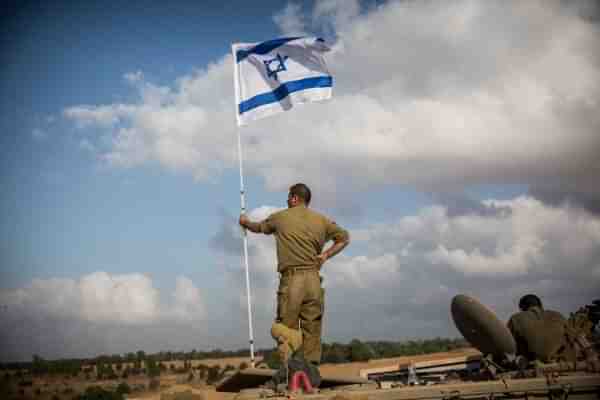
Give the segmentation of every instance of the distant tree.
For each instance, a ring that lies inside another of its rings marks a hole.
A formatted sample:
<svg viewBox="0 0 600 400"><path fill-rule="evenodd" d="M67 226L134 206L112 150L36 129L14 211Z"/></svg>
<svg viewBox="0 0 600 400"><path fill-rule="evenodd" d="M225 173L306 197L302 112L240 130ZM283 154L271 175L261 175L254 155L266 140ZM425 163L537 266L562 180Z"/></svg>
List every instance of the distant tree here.
<svg viewBox="0 0 600 400"><path fill-rule="evenodd" d="M160 368L156 362L153 357L147 357L146 360L146 371L148 376L152 378L155 377L159 376L161 371Z"/></svg>
<svg viewBox="0 0 600 400"><path fill-rule="evenodd" d="M135 353L130 352L126 354L125 358L128 363L130 363L134 362L137 358Z"/></svg>
<svg viewBox="0 0 600 400"><path fill-rule="evenodd" d="M117 386L116 391L116 392L121 394L122 395L131 393L131 389L129 385L127 383L123 382L122 382Z"/></svg>
<svg viewBox="0 0 600 400"><path fill-rule="evenodd" d="M350 355L349 349L345 345L335 342L330 345L323 344L322 349L323 347L322 356L322 361L326 363L342 363L350 361Z"/></svg>
<svg viewBox="0 0 600 400"><path fill-rule="evenodd" d="M350 357L351 361L367 361L373 357L373 352L368 344L364 343L357 339L353 339L349 344L350 348Z"/></svg>
<svg viewBox="0 0 600 400"><path fill-rule="evenodd" d="M74 398L76 400L123 400L123 394L117 392L113 392L105 389L99 386L91 386L86 389L84 393Z"/></svg>
<svg viewBox="0 0 600 400"><path fill-rule="evenodd" d="M44 374L49 372L49 366L48 362L38 355L34 354L32 358L31 371L33 374L37 375Z"/></svg>

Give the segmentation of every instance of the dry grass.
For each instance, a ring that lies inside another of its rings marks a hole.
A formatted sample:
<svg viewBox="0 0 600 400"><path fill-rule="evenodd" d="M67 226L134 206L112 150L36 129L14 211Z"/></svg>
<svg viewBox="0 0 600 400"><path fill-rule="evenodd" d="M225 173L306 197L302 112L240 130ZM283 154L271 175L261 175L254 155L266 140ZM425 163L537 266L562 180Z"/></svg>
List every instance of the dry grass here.
<svg viewBox="0 0 600 400"><path fill-rule="evenodd" d="M126 379L106 380L98 381L94 379L86 380L82 373L79 378L47 376L34 378L32 387L25 388L26 398L38 400L48 400L55 394L62 399L71 399L75 394L84 393L87 387L97 385L109 389L114 389L120 382L125 382L132 388L138 385L144 385L145 390L134 392L128 395L128 399L159 400L162 393L170 393L190 390L193 394L198 395L204 400L233 400L236 394L216 392L213 386L206 385L196 378L191 382L184 382L189 374L173 374L170 368L171 363L177 368L183 368L183 361L173 361L164 363L168 369L160 374L160 390L152 391L148 389L150 379L144 375L137 375L131 376ZM480 353L474 349L462 349L456 351L423 355L399 357L395 358L340 364L323 364L320 368L322 373L341 376L358 376L361 369L381 367L390 365L433 360L449 357L475 355ZM208 366L213 366L217 365L221 368L231 365L238 368L241 363L249 363L249 357L228 358L192 361L192 366L196 367L201 364ZM44 392L42 396L35 395L35 390L39 388ZM16 379L12 383L16 385Z"/></svg>

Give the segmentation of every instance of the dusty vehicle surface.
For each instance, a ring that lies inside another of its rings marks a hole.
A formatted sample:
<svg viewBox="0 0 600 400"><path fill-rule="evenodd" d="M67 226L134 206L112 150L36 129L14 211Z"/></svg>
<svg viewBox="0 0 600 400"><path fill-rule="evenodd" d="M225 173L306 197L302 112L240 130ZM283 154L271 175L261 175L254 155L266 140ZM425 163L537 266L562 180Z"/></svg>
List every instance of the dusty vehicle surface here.
<svg viewBox="0 0 600 400"><path fill-rule="evenodd" d="M235 399L283 398L298 397L317 400L334 399L378 400L457 399L527 399L534 398L557 399L600 399L600 369L597 361L582 360L573 362L542 363L538 361L527 361L515 356L515 341L503 322L497 319L494 313L471 296L460 295L453 298L451 311L454 322L467 341L477 350L457 355L446 355L436 358L362 368L358 373L336 373L321 366L322 380L318 390L290 376L283 383L276 387L265 385L275 374L274 370L251 368L240 371L219 384L216 390L226 392L236 392ZM598 321L593 321L592 332L594 332Z"/></svg>

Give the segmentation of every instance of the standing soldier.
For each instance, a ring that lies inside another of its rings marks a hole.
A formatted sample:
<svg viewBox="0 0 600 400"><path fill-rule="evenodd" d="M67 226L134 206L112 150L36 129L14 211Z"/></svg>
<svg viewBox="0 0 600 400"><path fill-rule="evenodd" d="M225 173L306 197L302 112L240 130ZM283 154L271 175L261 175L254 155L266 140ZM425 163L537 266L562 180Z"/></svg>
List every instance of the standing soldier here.
<svg viewBox="0 0 600 400"><path fill-rule="evenodd" d="M280 280L277 295L277 309L276 324L280 323L291 329L301 332L303 350L305 359L318 365L321 359L321 331L324 308L324 292L321 286L320 270L325 261L337 254L349 244L349 233L326 217L308 208L311 198L311 192L307 185L299 183L290 187L287 201L288 209L277 212L260 222L251 222L246 215L242 214L239 219L239 224L254 233L275 234L278 264L277 269L280 275ZM331 240L335 243L323 252L324 244Z"/></svg>

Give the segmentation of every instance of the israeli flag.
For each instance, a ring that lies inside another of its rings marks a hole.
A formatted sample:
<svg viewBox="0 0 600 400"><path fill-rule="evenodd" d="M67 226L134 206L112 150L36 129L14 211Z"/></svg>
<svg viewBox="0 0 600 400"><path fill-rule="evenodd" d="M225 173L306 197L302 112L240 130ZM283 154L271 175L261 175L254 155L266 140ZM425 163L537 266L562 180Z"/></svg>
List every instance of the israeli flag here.
<svg viewBox="0 0 600 400"><path fill-rule="evenodd" d="M260 43L232 43L232 50L234 58L235 94L236 98L238 126L287 110L298 104L328 99L332 93L332 78L324 61L323 53L329 50L322 39L313 37L291 37L271 40Z"/></svg>

